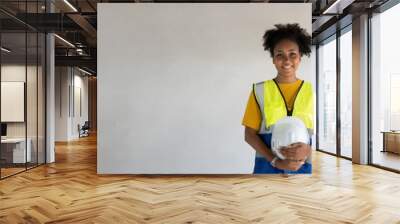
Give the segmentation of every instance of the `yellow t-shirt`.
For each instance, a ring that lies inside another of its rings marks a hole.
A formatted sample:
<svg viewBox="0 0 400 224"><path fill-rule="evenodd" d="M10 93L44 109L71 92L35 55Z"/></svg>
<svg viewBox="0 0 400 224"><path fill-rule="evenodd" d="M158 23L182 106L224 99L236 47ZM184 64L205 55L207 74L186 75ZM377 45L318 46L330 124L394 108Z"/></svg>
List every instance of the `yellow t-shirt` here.
<svg viewBox="0 0 400 224"><path fill-rule="evenodd" d="M249 97L249 98L244 116L242 121L242 125L249 127L258 131L260 129L260 125L262 120L262 115L255 98L255 94L252 91ZM278 83L278 85L288 105L287 106L290 111L293 107L294 102L296 94L302 82L302 80L297 80L296 82L290 83Z"/></svg>

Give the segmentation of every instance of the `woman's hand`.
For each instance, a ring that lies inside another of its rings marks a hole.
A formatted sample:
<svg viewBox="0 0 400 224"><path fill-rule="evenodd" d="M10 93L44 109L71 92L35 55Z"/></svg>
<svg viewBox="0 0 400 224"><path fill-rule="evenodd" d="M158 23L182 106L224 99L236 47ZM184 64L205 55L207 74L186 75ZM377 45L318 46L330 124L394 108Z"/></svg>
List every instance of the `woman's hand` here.
<svg viewBox="0 0 400 224"><path fill-rule="evenodd" d="M311 153L311 146L307 144L299 142L300 143L294 143L290 145L287 147L282 148L281 151L282 155L287 159L285 160L298 161L305 161L307 158Z"/></svg>
<svg viewBox="0 0 400 224"><path fill-rule="evenodd" d="M275 163L275 167L279 169L286 170L295 171L299 170L304 163L304 161L297 161L285 159L285 160L278 159Z"/></svg>

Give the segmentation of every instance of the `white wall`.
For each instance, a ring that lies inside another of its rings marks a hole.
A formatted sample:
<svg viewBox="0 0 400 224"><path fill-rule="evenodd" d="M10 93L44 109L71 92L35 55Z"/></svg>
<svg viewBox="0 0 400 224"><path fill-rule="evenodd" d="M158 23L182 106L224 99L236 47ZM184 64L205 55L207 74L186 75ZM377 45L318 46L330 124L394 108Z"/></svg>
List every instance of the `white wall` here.
<svg viewBox="0 0 400 224"><path fill-rule="evenodd" d="M83 125L85 121L88 121L88 77L86 76L82 76L83 73L82 73L77 70L75 70L74 81L73 86L74 84L74 106L73 110L76 112L72 114L71 125L72 129L71 132L72 138L79 138L79 133L77 128L78 124ZM81 111L80 112L79 107L81 107ZM78 93L79 89L80 93Z"/></svg>
<svg viewBox="0 0 400 224"><path fill-rule="evenodd" d="M28 138L32 133L36 133L36 121L37 117L35 112L37 107L36 102L36 88L27 88L27 107L27 112L28 124L25 122L7 122L7 137L24 137L26 134L26 125L28 125ZM19 64L6 64L1 66L1 81L6 82L26 82L26 77L28 77L28 81L31 86L36 85L36 81L34 81L34 77L36 77L36 66L27 66ZM34 105L30 103L35 102Z"/></svg>
<svg viewBox="0 0 400 224"><path fill-rule="evenodd" d="M3 82L2 80L1 85L1 101L0 99L1 105L1 122L24 122L25 120L24 116L25 86L25 82Z"/></svg>
<svg viewBox="0 0 400 224"><path fill-rule="evenodd" d="M68 74L68 67L56 67L55 70L55 141L66 141L69 139L68 134L69 124L68 126L69 108L69 103L68 86L70 82L70 77Z"/></svg>
<svg viewBox="0 0 400 224"><path fill-rule="evenodd" d="M84 122L88 120L88 77L82 75L84 74L75 68L69 67L56 67L55 90L55 141L67 141L79 138L78 137L78 124L83 125ZM76 105L79 98L76 97L77 89L81 89L81 96L82 114L80 114Z"/></svg>
<svg viewBox="0 0 400 224"><path fill-rule="evenodd" d="M230 4L98 4L98 173L139 173L143 174L188 173L252 173L255 151L245 143L241 123L247 100L253 83L273 78L276 74L268 52L262 50L262 37L266 29L272 28L274 24L280 23L297 22L311 33L311 4ZM299 73L301 78L308 80L315 80L315 70L309 58L303 58Z"/></svg>
<svg viewBox="0 0 400 224"><path fill-rule="evenodd" d="M1 66L1 81L4 82L22 82L26 83L26 73L27 71L30 76L34 71L36 75L36 67L17 64L6 64ZM8 126L9 131L13 132L15 137L16 136L25 136L25 132L24 117L22 119L18 121L20 122L9 122ZM25 113L24 102L21 108L18 109L22 110L22 116ZM4 114L7 109L8 108L2 108L2 115ZM20 115L21 111L14 111ZM24 100L24 96L22 96L22 100ZM5 106L4 103L3 101L2 106ZM0 97L3 99L5 96ZM3 117L2 120L4 120ZM36 104L35 107L36 109Z"/></svg>

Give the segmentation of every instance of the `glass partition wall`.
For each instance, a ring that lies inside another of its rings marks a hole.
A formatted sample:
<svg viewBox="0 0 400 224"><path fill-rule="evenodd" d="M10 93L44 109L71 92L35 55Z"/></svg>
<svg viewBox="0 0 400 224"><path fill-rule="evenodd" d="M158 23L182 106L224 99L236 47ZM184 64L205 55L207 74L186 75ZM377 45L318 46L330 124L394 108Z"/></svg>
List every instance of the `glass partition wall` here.
<svg viewBox="0 0 400 224"><path fill-rule="evenodd" d="M368 100L369 140L368 164L400 173L400 101L398 97L400 93L400 68L397 64L397 55L400 50L399 38L400 34L395 28L400 20L400 4L393 2L389 2L373 12L369 20L369 32L368 36L369 42L369 72ZM352 132L352 62L352 29L350 25L336 33L336 37L331 37L317 44L317 57L318 103L317 114L318 118L317 141L317 149L332 154L349 159L352 159Z"/></svg>
<svg viewBox="0 0 400 224"><path fill-rule="evenodd" d="M0 149L1 151L1 178L26 170L26 158L30 156L30 151L25 149L30 146L26 144L26 116L25 104L27 67L26 62L26 36L25 32L13 33L7 33L1 32L1 44L2 48L1 57L1 109L1 119L2 133ZM28 158L27 162L31 162Z"/></svg>
<svg viewBox="0 0 400 224"><path fill-rule="evenodd" d="M340 59L339 63L340 65L340 117L340 152L341 156L348 158L352 158L352 38L351 25L341 31L340 42L340 47L339 51Z"/></svg>
<svg viewBox="0 0 400 224"><path fill-rule="evenodd" d="M371 123L370 128L371 147L370 156L370 163L380 167L400 172L400 102L399 98L400 94L400 69L397 57L400 51L400 45L398 41L400 37L397 27L400 17L400 3L381 13L374 14L371 20L371 75L370 88L371 96L370 103L371 105L370 118Z"/></svg>
<svg viewBox="0 0 400 224"><path fill-rule="evenodd" d="M45 163L45 60L46 56L45 49L45 34L1 11L0 12L0 44L1 48L0 65L1 96L0 101L1 140L0 149L0 179L4 178L37 166L41 164ZM39 8L40 1L28 2L18 2L18 7L25 12L34 13L44 9Z"/></svg>
<svg viewBox="0 0 400 224"><path fill-rule="evenodd" d="M317 110L318 128L317 138L318 144L318 149L332 154L336 154L336 142L337 140L336 135L337 131L336 118L336 76L337 78L336 69L336 36L332 36L318 46L318 52L318 64L319 62L318 71L318 106Z"/></svg>
<svg viewBox="0 0 400 224"><path fill-rule="evenodd" d="M317 63L318 67L317 72L317 86L318 90L317 103L317 150L348 159L352 159L352 49L352 25L347 26L325 40L318 44L317 51Z"/></svg>

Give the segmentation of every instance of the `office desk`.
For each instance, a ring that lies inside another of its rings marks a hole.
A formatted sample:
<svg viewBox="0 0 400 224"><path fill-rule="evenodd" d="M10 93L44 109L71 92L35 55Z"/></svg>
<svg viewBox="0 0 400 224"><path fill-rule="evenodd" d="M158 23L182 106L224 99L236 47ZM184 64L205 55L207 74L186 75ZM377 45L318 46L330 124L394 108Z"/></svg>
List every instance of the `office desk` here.
<svg viewBox="0 0 400 224"><path fill-rule="evenodd" d="M27 143L26 152L25 154L25 138L8 138L4 139L1 139L1 154L2 160L5 160L5 163L13 163L15 164L20 163L31 162L31 145L32 143L30 138L27 139Z"/></svg>
<svg viewBox="0 0 400 224"><path fill-rule="evenodd" d="M385 131L380 133L383 133L383 151L381 152L390 152L398 154L400 154L400 132Z"/></svg>

